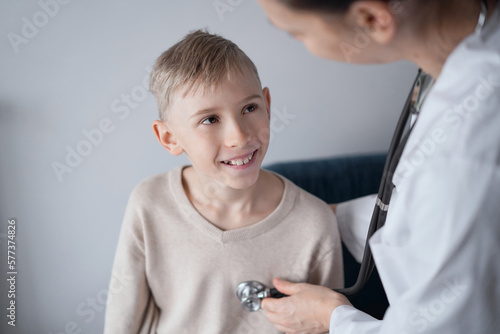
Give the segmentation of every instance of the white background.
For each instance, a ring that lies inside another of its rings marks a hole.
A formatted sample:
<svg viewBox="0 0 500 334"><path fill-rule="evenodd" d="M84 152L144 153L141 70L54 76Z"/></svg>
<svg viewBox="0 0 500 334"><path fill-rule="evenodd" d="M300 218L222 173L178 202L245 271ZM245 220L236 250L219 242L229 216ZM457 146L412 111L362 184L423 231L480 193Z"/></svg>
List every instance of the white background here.
<svg viewBox="0 0 500 334"><path fill-rule="evenodd" d="M9 218L17 218L16 256L18 273L16 285L17 325L14 329L6 324L7 287L4 278L1 284L0 333L79 333L97 333L102 332L105 298L121 221L129 193L136 184L146 177L187 163L187 159L170 156L156 141L150 126L157 114L155 101L150 93L144 98L138 94L148 68L161 53L192 29L203 28L233 40L256 64L263 84L270 87L274 115L293 114L293 119L275 118L276 129L265 163L386 151L396 121L417 69L408 63L371 66L358 66L321 60L309 54L300 43L270 25L255 0L222 0L228 10L218 13L212 0L167 1L163 0L135 1L130 0L74 1L54 6L54 0L30 1L12 1L0 0L0 137L1 158L0 179L1 198L0 203L0 270L6 275L7 223ZM82 161L58 178L53 168L54 162L66 165L67 148L76 149L86 138L81 131L95 129L108 118L112 128ZM122 94L136 93L129 115L113 112L112 104L123 109ZM15 47L10 40L15 35L26 40ZM50 15L44 13L42 3L52 3ZM26 22L39 25L30 31Z"/></svg>

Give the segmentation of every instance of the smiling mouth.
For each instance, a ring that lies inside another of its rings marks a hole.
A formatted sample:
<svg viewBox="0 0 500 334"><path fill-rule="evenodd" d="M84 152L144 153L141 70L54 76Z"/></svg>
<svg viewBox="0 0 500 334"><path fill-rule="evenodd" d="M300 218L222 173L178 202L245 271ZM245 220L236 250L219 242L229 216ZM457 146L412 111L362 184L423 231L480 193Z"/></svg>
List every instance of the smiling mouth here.
<svg viewBox="0 0 500 334"><path fill-rule="evenodd" d="M245 165L252 161L253 158L257 150L256 150L244 158L232 160L222 161L220 162L231 166L240 166Z"/></svg>

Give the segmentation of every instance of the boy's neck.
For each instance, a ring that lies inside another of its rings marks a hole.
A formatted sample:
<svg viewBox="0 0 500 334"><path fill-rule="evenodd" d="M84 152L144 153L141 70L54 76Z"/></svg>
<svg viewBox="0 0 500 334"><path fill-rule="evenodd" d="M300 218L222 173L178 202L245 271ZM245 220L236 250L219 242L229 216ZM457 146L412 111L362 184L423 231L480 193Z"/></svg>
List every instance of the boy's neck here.
<svg viewBox="0 0 500 334"><path fill-rule="evenodd" d="M243 189L233 189L212 179L208 180L199 176L192 166L183 170L182 175L183 188L187 196L192 204L200 214L212 224L223 230L230 230L245 227L258 222L265 218L274 211L280 202L283 195L284 184L278 177L271 173L261 170L257 182L249 188Z"/></svg>

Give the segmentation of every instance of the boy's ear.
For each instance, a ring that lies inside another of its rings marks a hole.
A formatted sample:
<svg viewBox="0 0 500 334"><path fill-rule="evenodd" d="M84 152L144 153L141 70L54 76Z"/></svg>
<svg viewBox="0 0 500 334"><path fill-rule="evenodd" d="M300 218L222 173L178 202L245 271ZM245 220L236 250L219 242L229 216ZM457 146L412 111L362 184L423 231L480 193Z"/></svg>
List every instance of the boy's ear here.
<svg viewBox="0 0 500 334"><path fill-rule="evenodd" d="M170 130L168 126L163 122L156 119L153 123L153 130L160 144L169 151L173 155L177 156L183 153L184 151L177 141L174 135Z"/></svg>
<svg viewBox="0 0 500 334"><path fill-rule="evenodd" d="M271 116L270 114L271 108L270 110L271 105L271 101L270 92L268 87L264 87L262 91L266 105L266 107L269 120Z"/></svg>

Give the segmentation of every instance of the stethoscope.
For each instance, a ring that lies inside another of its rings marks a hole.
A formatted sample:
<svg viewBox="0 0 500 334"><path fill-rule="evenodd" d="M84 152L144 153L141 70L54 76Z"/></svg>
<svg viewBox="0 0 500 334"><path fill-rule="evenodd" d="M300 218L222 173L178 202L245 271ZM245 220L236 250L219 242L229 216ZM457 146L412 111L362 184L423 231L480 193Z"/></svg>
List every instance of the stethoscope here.
<svg viewBox="0 0 500 334"><path fill-rule="evenodd" d="M288 296L281 293L275 288L268 288L263 284L257 281L245 281L238 285L236 293L244 309L250 312L253 312L259 310L261 305L261 300L268 297L275 298L280 298Z"/></svg>
<svg viewBox="0 0 500 334"><path fill-rule="evenodd" d="M415 123L423 102L434 82L432 77L419 69L417 76L414 82L404 106L391 142L384 168L376 202L368 230L360 271L357 280L353 286L341 289L334 289L334 291L341 293L348 297L356 294L361 290L368 280L375 266L369 245L369 240L377 230L381 228L385 223L392 193L395 186L392 181L394 174L404 148ZM257 281L246 281L239 284L236 292L237 296L245 310L252 312L259 310L261 305L261 300L268 297L275 298L287 297L287 295L280 293L276 288L269 288ZM486 21L487 7L485 1L481 0L481 11L475 31L478 33L483 27Z"/></svg>

